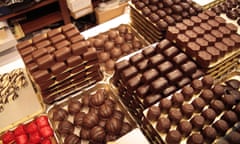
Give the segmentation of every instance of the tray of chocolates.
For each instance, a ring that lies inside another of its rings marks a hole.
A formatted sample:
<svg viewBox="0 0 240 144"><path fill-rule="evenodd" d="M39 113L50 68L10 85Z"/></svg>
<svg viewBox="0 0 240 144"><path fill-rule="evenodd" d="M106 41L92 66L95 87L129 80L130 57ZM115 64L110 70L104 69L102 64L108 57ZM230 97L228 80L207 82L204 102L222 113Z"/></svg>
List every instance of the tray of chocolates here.
<svg viewBox="0 0 240 144"><path fill-rule="evenodd" d="M97 49L98 53L98 57L99 61L102 71L108 74L113 74L114 70L115 61L124 56L128 55L128 54L138 50L145 46L149 44L144 38L133 29L130 25L126 24L120 24L120 25L114 28L112 28L105 32L103 32L95 36L88 39L95 48Z"/></svg>
<svg viewBox="0 0 240 144"><path fill-rule="evenodd" d="M46 109L44 104L43 103L40 95L36 94L34 89L28 76L25 68L17 68L9 71L10 72L0 74L0 128L0 133L1 133L9 129L14 127L19 124L36 116L43 112Z"/></svg>
<svg viewBox="0 0 240 144"><path fill-rule="evenodd" d="M185 86L180 90L168 97L161 99L157 104L153 105L144 111L144 115L143 126L149 135L153 137L157 137L165 143L177 143L182 144L189 143L221 143L226 140L230 143L239 143L239 123L240 119L239 114L240 97L239 88L240 80L239 73L233 72L233 73L226 75L219 81L208 75L206 75L198 79L193 80L190 84Z"/></svg>
<svg viewBox="0 0 240 144"><path fill-rule="evenodd" d="M84 39L84 38L73 24L68 24L58 28L50 30L41 34L35 36L30 39L21 42L16 46L26 66L27 71L36 89L41 95L45 103L49 104L54 102L81 89L97 82L102 79L102 74L99 65L97 55L97 50L93 47L91 45L90 41Z"/></svg>
<svg viewBox="0 0 240 144"><path fill-rule="evenodd" d="M236 25L236 26L240 26L240 15L239 17L240 12L239 8L240 2L236 0L225 0L227 1L223 1L214 7L210 8L213 11L219 15L225 18L227 21L232 23ZM240 34L240 30L238 28L238 34Z"/></svg>
<svg viewBox="0 0 240 144"><path fill-rule="evenodd" d="M221 66L226 62L231 60L239 56L239 51L240 35L236 33L237 31L237 27L231 23L228 23L223 17L217 16L215 12L207 10L202 13L200 13L196 16L192 16L190 19L186 19L181 23L177 23L175 26L169 27L166 36L166 38L174 42L196 61L199 65L207 70L216 68Z"/></svg>
<svg viewBox="0 0 240 144"><path fill-rule="evenodd" d="M5 144L24 144L33 143L38 144L36 143L47 144L57 144L57 143L54 132L51 125L50 124L47 116L43 114L40 115L35 117L31 120L26 121L28 122L21 123L15 127L1 134L0 139L0 143Z"/></svg>
<svg viewBox="0 0 240 144"><path fill-rule="evenodd" d="M102 82L92 87L81 92L81 93L58 102L57 102L48 109L48 115L58 138L58 143L63 144L94 143L105 143L117 140L117 139L126 134L132 130L137 127L135 122L127 110L113 93L111 89L109 84Z"/></svg>
<svg viewBox="0 0 240 144"><path fill-rule="evenodd" d="M129 107L139 119L141 116L142 111L148 107L164 97L166 97L189 83L194 79L200 77L204 74L196 63L189 57L184 53L175 45L167 39L164 39L159 42L155 44L149 46L132 54L121 59L116 63L114 76L110 79L113 84L113 89L115 86L118 90L120 96L125 105Z"/></svg>

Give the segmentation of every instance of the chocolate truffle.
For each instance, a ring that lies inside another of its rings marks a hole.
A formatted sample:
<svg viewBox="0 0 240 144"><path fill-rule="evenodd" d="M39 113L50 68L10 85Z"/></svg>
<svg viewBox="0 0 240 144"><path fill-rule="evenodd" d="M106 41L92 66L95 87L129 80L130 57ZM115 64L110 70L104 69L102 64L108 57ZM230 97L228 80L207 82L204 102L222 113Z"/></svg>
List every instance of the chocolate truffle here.
<svg viewBox="0 0 240 144"><path fill-rule="evenodd" d="M224 135L229 128L229 126L227 122L224 120L220 119L216 121L216 123L215 121L213 125L218 132L219 133L217 134Z"/></svg>
<svg viewBox="0 0 240 144"><path fill-rule="evenodd" d="M182 137L181 133L177 130L172 130L168 132L166 138L166 142L169 143L180 143Z"/></svg>
<svg viewBox="0 0 240 144"><path fill-rule="evenodd" d="M171 121L175 123L179 123L179 122L182 118L182 114L180 110L176 108L171 108L169 111L169 115L168 116Z"/></svg>
<svg viewBox="0 0 240 144"><path fill-rule="evenodd" d="M226 107L232 108L232 106L236 104L236 100L234 96L229 94L225 94L224 96L223 94L222 101L228 106Z"/></svg>
<svg viewBox="0 0 240 144"><path fill-rule="evenodd" d="M106 51L110 51L114 46L114 42L110 41L106 41L104 45L104 50Z"/></svg>
<svg viewBox="0 0 240 144"><path fill-rule="evenodd" d="M202 113L202 115L206 120L206 121L210 123L214 121L217 116L216 111L215 113L214 109L210 108L205 109Z"/></svg>
<svg viewBox="0 0 240 144"><path fill-rule="evenodd" d="M150 82L151 81L156 78L159 74L159 72L155 69L150 69L146 71L145 71L142 76L142 80L146 83Z"/></svg>
<svg viewBox="0 0 240 144"><path fill-rule="evenodd" d="M81 127L83 122L83 117L84 119L85 113L83 112L78 112L74 117L74 125L77 127Z"/></svg>
<svg viewBox="0 0 240 144"><path fill-rule="evenodd" d="M80 133L81 134L79 134L81 139L85 140L89 140L90 138L90 130L89 129L81 128Z"/></svg>
<svg viewBox="0 0 240 144"><path fill-rule="evenodd" d="M100 54L99 52L98 59L99 57L99 62L102 62L103 63L110 59L110 54L107 52L101 52Z"/></svg>
<svg viewBox="0 0 240 144"><path fill-rule="evenodd" d="M151 13L151 9L149 7L145 6L142 10L142 11L145 16L149 16Z"/></svg>
<svg viewBox="0 0 240 144"><path fill-rule="evenodd" d="M148 111L147 116L148 119L152 121L156 121L160 115L161 111L160 112L160 107L158 106L151 106Z"/></svg>
<svg viewBox="0 0 240 144"><path fill-rule="evenodd" d="M128 41L132 41L134 39L134 35L132 33L129 33L125 34L125 40Z"/></svg>
<svg viewBox="0 0 240 144"><path fill-rule="evenodd" d="M214 99L216 100L212 100L210 103L211 108L212 108L216 111L214 112L221 113L225 108L225 107L224 103L220 100Z"/></svg>
<svg viewBox="0 0 240 144"><path fill-rule="evenodd" d="M221 118L222 119L226 121L226 123L227 121L229 125L233 125L238 121L238 117L236 113L234 111L230 110L227 111L226 110Z"/></svg>
<svg viewBox="0 0 240 144"><path fill-rule="evenodd" d="M228 143L234 144L238 144L240 141L240 133L236 131L231 131L228 135L227 133L226 139L230 142Z"/></svg>
<svg viewBox="0 0 240 144"><path fill-rule="evenodd" d="M68 112L71 114L75 114L79 112L81 110L82 106L81 102L77 100L71 100L68 105Z"/></svg>
<svg viewBox="0 0 240 144"><path fill-rule="evenodd" d="M141 48L142 48L142 44L139 40L135 39L132 41L132 45L133 49L137 50Z"/></svg>
<svg viewBox="0 0 240 144"><path fill-rule="evenodd" d="M118 30L120 34L124 34L128 33L128 26L124 24L121 24L118 28Z"/></svg>
<svg viewBox="0 0 240 144"><path fill-rule="evenodd" d="M68 115L68 113L65 109L59 108L57 108L53 113L53 120L56 121L62 121L66 119L67 119Z"/></svg>
<svg viewBox="0 0 240 144"><path fill-rule="evenodd" d="M105 130L101 127L100 126L97 126L93 127L90 131L90 136L92 141L97 143L100 142L101 142L101 143L105 141L106 134Z"/></svg>
<svg viewBox="0 0 240 144"><path fill-rule="evenodd" d="M90 103L95 106L99 106L104 103L105 99L105 97L104 93L103 93L99 91L98 90L95 94L91 95L90 99Z"/></svg>
<svg viewBox="0 0 240 144"><path fill-rule="evenodd" d="M158 78L151 83L151 87L153 92L157 92L163 90L164 90L164 87L165 89L168 84L168 82L164 77L160 77Z"/></svg>
<svg viewBox="0 0 240 144"><path fill-rule="evenodd" d="M187 144L203 144L204 143L204 139L202 135L198 133L195 133L191 134L191 135L187 140Z"/></svg>
<svg viewBox="0 0 240 144"><path fill-rule="evenodd" d="M123 44L125 40L124 39L123 37L119 36L118 35L115 39L115 44L119 45Z"/></svg>
<svg viewBox="0 0 240 144"><path fill-rule="evenodd" d="M109 118L111 119L108 119L105 128L106 126L106 130L108 133L117 134L115 135L119 134L120 131L122 127L122 121L118 119L114 118Z"/></svg>
<svg viewBox="0 0 240 144"><path fill-rule="evenodd" d="M73 133L74 131L74 126L70 121L66 120L62 121L61 121L58 126L57 130L61 135L65 136Z"/></svg>
<svg viewBox="0 0 240 144"><path fill-rule="evenodd" d="M64 144L81 144L81 140L80 139L77 135L73 134L71 134L67 136L64 140Z"/></svg>
<svg viewBox="0 0 240 144"><path fill-rule="evenodd" d="M181 106L181 112L182 112L184 116L189 117L187 118L191 117L195 109L194 108L192 104L186 104L188 103L184 104Z"/></svg>
<svg viewBox="0 0 240 144"><path fill-rule="evenodd" d="M160 18L157 14L153 13L152 14L151 13L149 17L152 22L157 22Z"/></svg>
<svg viewBox="0 0 240 144"><path fill-rule="evenodd" d="M125 120L124 119L124 113L119 110L114 110L112 117L113 118L119 119L121 121Z"/></svg>
<svg viewBox="0 0 240 144"><path fill-rule="evenodd" d="M122 52L120 48L115 47L111 49L111 57L114 59L119 58L122 54Z"/></svg>
<svg viewBox="0 0 240 144"><path fill-rule="evenodd" d="M203 87L203 84L201 80L197 79L196 79L192 81L191 85L195 92L196 94L196 92L200 92Z"/></svg>
<svg viewBox="0 0 240 144"><path fill-rule="evenodd" d="M179 124L177 128L184 136L188 136L192 131L192 125L189 121L185 120L182 120Z"/></svg>
<svg viewBox="0 0 240 144"><path fill-rule="evenodd" d="M83 118L82 122L82 126L85 128L92 128L96 125L98 124L99 120L99 118L97 114L92 112L91 113L87 113Z"/></svg>
<svg viewBox="0 0 240 144"><path fill-rule="evenodd" d="M105 64L106 72L112 72L114 70L115 62L114 60L110 59L108 60L107 60Z"/></svg>
<svg viewBox="0 0 240 144"><path fill-rule="evenodd" d="M178 106L182 104L184 100L184 97L182 93L174 93L172 97L172 99L171 99L173 104Z"/></svg>
<svg viewBox="0 0 240 144"><path fill-rule="evenodd" d="M215 130L216 129L210 126L208 126L204 128L202 132L202 133L204 137L204 139L208 140L206 141L212 142L214 139L215 141L215 139L217 135L217 131Z"/></svg>
<svg viewBox="0 0 240 144"><path fill-rule="evenodd" d="M102 104L99 108L99 113L100 117L105 118L109 118L113 113L113 109L110 105L104 104Z"/></svg>
<svg viewBox="0 0 240 144"><path fill-rule="evenodd" d="M168 132L169 128L170 130L171 123L169 119L165 117L162 117L158 119L157 122L156 129L160 132L164 132L164 133Z"/></svg>
<svg viewBox="0 0 240 144"><path fill-rule="evenodd" d="M183 87L181 92L183 95L185 99L186 100L190 100L192 97L194 93L194 89L190 86L188 85Z"/></svg>
<svg viewBox="0 0 240 144"><path fill-rule="evenodd" d="M172 104L171 100L167 98L164 98L160 100L160 107L163 111L167 111L171 108Z"/></svg>
<svg viewBox="0 0 240 144"><path fill-rule="evenodd" d="M212 84L213 86L214 81L213 77L209 76L211 75L208 75L204 76L202 80L204 87L209 88L211 88Z"/></svg>
<svg viewBox="0 0 240 144"><path fill-rule="evenodd" d="M192 117L191 122L194 128L199 129L201 129L203 126L205 122L205 121L204 117L199 115L194 115L196 116Z"/></svg>
<svg viewBox="0 0 240 144"><path fill-rule="evenodd" d="M108 32L109 38L113 40L114 39L118 36L118 32L115 30L111 30Z"/></svg>
<svg viewBox="0 0 240 144"><path fill-rule="evenodd" d="M85 106L89 106L90 100L90 98L91 96L87 94L88 95L83 95L82 98L82 104Z"/></svg>
<svg viewBox="0 0 240 144"><path fill-rule="evenodd" d="M123 122L121 130L119 134L121 135L119 136L122 136L126 134L132 130L132 126L128 123L127 122Z"/></svg>
<svg viewBox="0 0 240 144"><path fill-rule="evenodd" d="M203 89L200 95L200 97L202 97L206 102L210 102L214 97L214 92L213 94L212 90L208 89Z"/></svg>
<svg viewBox="0 0 240 144"><path fill-rule="evenodd" d="M121 48L122 52L128 54L130 52L131 48L128 43L125 43L121 45Z"/></svg>

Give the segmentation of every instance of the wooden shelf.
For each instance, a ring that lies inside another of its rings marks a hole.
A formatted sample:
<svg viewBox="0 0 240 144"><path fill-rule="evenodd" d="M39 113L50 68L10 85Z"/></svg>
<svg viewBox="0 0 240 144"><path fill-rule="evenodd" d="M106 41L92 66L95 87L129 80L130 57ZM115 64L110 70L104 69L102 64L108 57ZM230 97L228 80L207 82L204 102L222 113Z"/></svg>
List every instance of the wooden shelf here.
<svg viewBox="0 0 240 144"><path fill-rule="evenodd" d="M43 16L28 22L24 23L21 24L23 30L25 34L29 33L42 28L43 27L45 27L53 23L54 23L58 22L62 20L62 16L60 11L56 11L56 12L51 13L47 15L45 15Z"/></svg>

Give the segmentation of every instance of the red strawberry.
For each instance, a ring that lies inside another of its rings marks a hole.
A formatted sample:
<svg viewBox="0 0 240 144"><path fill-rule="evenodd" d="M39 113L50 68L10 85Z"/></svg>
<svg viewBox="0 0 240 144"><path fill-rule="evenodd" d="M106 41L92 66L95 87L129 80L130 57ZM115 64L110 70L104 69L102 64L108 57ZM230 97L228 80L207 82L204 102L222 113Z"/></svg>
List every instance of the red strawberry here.
<svg viewBox="0 0 240 144"><path fill-rule="evenodd" d="M50 126L47 126L40 128L39 133L40 131L40 133L44 138L53 136L53 131L51 127Z"/></svg>
<svg viewBox="0 0 240 144"><path fill-rule="evenodd" d="M20 124L14 131L14 135L17 136L24 134L26 134L24 127L24 125Z"/></svg>
<svg viewBox="0 0 240 144"><path fill-rule="evenodd" d="M2 139L3 143L4 144L9 144L13 142L15 138L14 135L15 134L11 131L9 131L4 134L3 135L1 139Z"/></svg>
<svg viewBox="0 0 240 144"><path fill-rule="evenodd" d="M40 128L46 126L50 125L49 124L47 116L40 116L36 118L35 121L38 127Z"/></svg>
<svg viewBox="0 0 240 144"><path fill-rule="evenodd" d="M31 133L29 137L29 141L32 143L39 143L41 140L41 136L39 132L37 131L32 133Z"/></svg>
<svg viewBox="0 0 240 144"><path fill-rule="evenodd" d="M32 133L38 131L38 129L37 125L34 121L29 123L28 123L25 128L27 129L25 130L29 133Z"/></svg>
<svg viewBox="0 0 240 144"><path fill-rule="evenodd" d="M41 144L52 144L51 140L48 138L46 138L42 140Z"/></svg>
<svg viewBox="0 0 240 144"><path fill-rule="evenodd" d="M21 134L23 135L20 135L15 138L16 142L16 144L27 144L28 142L28 136L25 134Z"/></svg>

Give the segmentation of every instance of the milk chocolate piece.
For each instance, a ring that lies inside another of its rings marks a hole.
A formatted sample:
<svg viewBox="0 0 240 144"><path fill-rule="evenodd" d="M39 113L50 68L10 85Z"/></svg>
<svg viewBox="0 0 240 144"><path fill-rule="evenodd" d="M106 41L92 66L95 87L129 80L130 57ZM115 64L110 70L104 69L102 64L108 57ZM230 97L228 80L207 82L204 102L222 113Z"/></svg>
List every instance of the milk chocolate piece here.
<svg viewBox="0 0 240 144"><path fill-rule="evenodd" d="M158 120L159 117L161 113L160 108L159 106L151 106L148 110L147 114L147 118L151 121L155 121Z"/></svg>
<svg viewBox="0 0 240 144"><path fill-rule="evenodd" d="M66 72L56 75L56 79L55 77L56 81L58 81L59 82L64 80L68 78L68 76L72 73L68 72Z"/></svg>
<svg viewBox="0 0 240 144"><path fill-rule="evenodd" d="M194 128L199 129L201 129L203 126L205 122L205 118L204 117L199 115L194 115L196 116L192 116L194 117L190 120Z"/></svg>
<svg viewBox="0 0 240 144"><path fill-rule="evenodd" d="M211 88L212 84L213 86L214 81L213 77L209 75L205 75L202 80L203 84L205 88Z"/></svg>
<svg viewBox="0 0 240 144"><path fill-rule="evenodd" d="M191 133L192 129L192 125L189 121L185 120L184 120L180 122L177 128L182 134L182 135L187 136Z"/></svg>
<svg viewBox="0 0 240 144"><path fill-rule="evenodd" d="M163 51L164 55L168 58L170 59L174 56L179 53L179 49L177 47L173 46L170 47Z"/></svg>
<svg viewBox="0 0 240 144"><path fill-rule="evenodd" d="M184 99L184 97L182 93L177 93L177 92L173 94L172 99L171 99L173 104L177 106L181 105L183 103Z"/></svg>
<svg viewBox="0 0 240 144"><path fill-rule="evenodd" d="M140 53L136 54L132 56L131 55L130 62L133 64L135 64L144 59L144 55Z"/></svg>
<svg viewBox="0 0 240 144"><path fill-rule="evenodd" d="M181 133L177 130L172 130L168 132L166 138L166 142L169 143L180 143L182 137Z"/></svg>
<svg viewBox="0 0 240 144"><path fill-rule="evenodd" d="M59 108L58 108L54 111L53 112L53 120L56 121L62 121L66 119L67 119L68 115L68 113L65 109Z"/></svg>
<svg viewBox="0 0 240 144"><path fill-rule="evenodd" d="M168 39L172 41L175 41L177 36L180 32L181 31L174 26L169 26L167 30L166 37Z"/></svg>
<svg viewBox="0 0 240 144"><path fill-rule="evenodd" d="M198 133L194 133L190 135L187 140L187 144L203 144L204 143L204 139L202 135Z"/></svg>
<svg viewBox="0 0 240 144"><path fill-rule="evenodd" d="M65 32L70 30L74 28L75 28L74 24L70 23L68 24L67 24L61 27L62 31Z"/></svg>
<svg viewBox="0 0 240 144"><path fill-rule="evenodd" d="M149 66L149 60L147 59L145 59L141 61L135 66L142 72L144 72L146 69L147 71L147 69Z"/></svg>
<svg viewBox="0 0 240 144"><path fill-rule="evenodd" d="M36 62L38 65L40 69L46 69L50 67L50 66L54 64L55 60L54 62L54 57L52 55L46 54L48 55L44 55L37 59Z"/></svg>
<svg viewBox="0 0 240 144"><path fill-rule="evenodd" d="M29 63L33 62L33 59L32 55L28 55L24 57L23 56L23 60L25 64L29 64Z"/></svg>
<svg viewBox="0 0 240 144"><path fill-rule="evenodd" d="M31 73L32 73L38 70L38 65L34 62L30 63L27 65L27 67L30 72Z"/></svg>
<svg viewBox="0 0 240 144"><path fill-rule="evenodd" d="M42 91L44 91L50 88L48 87L52 87L50 86L53 85L55 82L55 80L51 79L47 80L46 80L38 84L41 90Z"/></svg>
<svg viewBox="0 0 240 144"><path fill-rule="evenodd" d="M27 47L32 45L32 41L30 40L27 40L23 41L17 44L17 49L19 49L19 50Z"/></svg>
<svg viewBox="0 0 240 144"><path fill-rule="evenodd" d="M182 114L180 110L176 108L170 108L168 117L169 117L170 120L174 123L179 123L182 118Z"/></svg>
<svg viewBox="0 0 240 144"><path fill-rule="evenodd" d="M236 34L231 34L230 37L235 43L237 48L238 47L240 46L240 36Z"/></svg>
<svg viewBox="0 0 240 144"><path fill-rule="evenodd" d="M214 96L218 98L219 98L224 94L225 88L224 86L220 84L218 84L214 85L214 87L212 89L213 93L214 91Z"/></svg>
<svg viewBox="0 0 240 144"><path fill-rule="evenodd" d="M190 41L194 41L197 37L198 36L197 33L192 30L187 30L186 32L185 30L185 35L189 37L190 39Z"/></svg>
<svg viewBox="0 0 240 144"><path fill-rule="evenodd" d="M157 66L157 67L161 74L164 74L168 72L173 69L173 64L171 62L167 61L166 61L162 63Z"/></svg>
<svg viewBox="0 0 240 144"><path fill-rule="evenodd" d="M164 88L166 88L168 84L168 82L164 77L160 77L158 78L151 83L151 87L153 92L156 92L164 90Z"/></svg>
<svg viewBox="0 0 240 144"><path fill-rule="evenodd" d="M238 118L237 114L233 111L231 110L227 110L229 111L225 111L221 118L222 119L228 122L228 124L232 126L233 125L237 122L238 122Z"/></svg>
<svg viewBox="0 0 240 144"><path fill-rule="evenodd" d="M217 100L212 100L210 103L211 109L212 107L215 111L216 112L219 114L220 113L225 109L225 107L224 103L220 100L219 100L215 99Z"/></svg>
<svg viewBox="0 0 240 144"><path fill-rule="evenodd" d="M69 30L65 32L64 32L67 37L70 38L76 35L80 34L78 30L76 29L78 28L74 28L70 30Z"/></svg>
<svg viewBox="0 0 240 144"><path fill-rule="evenodd" d="M214 45L215 41L216 43L216 38L210 34L206 34L203 36L206 41L208 41L208 45Z"/></svg>
<svg viewBox="0 0 240 144"><path fill-rule="evenodd" d="M123 60L123 61L116 63L115 67L116 71L122 72L121 71L129 66L130 66L130 64L128 60Z"/></svg>
<svg viewBox="0 0 240 144"><path fill-rule="evenodd" d="M122 126L122 121L116 118L111 118L107 120L106 126L106 130L108 133L117 134L115 135L119 134L120 131Z"/></svg>
<svg viewBox="0 0 240 144"><path fill-rule="evenodd" d="M60 62L66 60L67 58L71 56L71 49L67 47L63 47L65 48L58 49L58 50L54 52L54 57L55 55L56 60Z"/></svg>
<svg viewBox="0 0 240 144"><path fill-rule="evenodd" d="M74 134L72 134L68 135L64 140L64 143L67 144L77 144L82 143L79 141L81 141L79 137L78 136Z"/></svg>
<svg viewBox="0 0 240 144"><path fill-rule="evenodd" d="M131 67L124 69L121 74L124 80L126 80L130 78L135 75L138 71L136 68L137 67L132 66Z"/></svg>
<svg viewBox="0 0 240 144"><path fill-rule="evenodd" d="M28 47L23 48L19 50L20 53L23 57L28 55L32 53L35 49L36 48L32 46L28 46Z"/></svg>
<svg viewBox="0 0 240 144"><path fill-rule="evenodd" d="M143 85L139 87L138 87L136 91L137 95L141 97L142 98L144 98L147 94L150 88L150 86L148 85Z"/></svg>
<svg viewBox="0 0 240 144"><path fill-rule="evenodd" d="M142 53L145 57L149 57L154 55L155 53L155 48L153 47L149 47L145 49L143 49Z"/></svg>
<svg viewBox="0 0 240 144"><path fill-rule="evenodd" d="M172 101L171 100L167 98L164 98L160 100L160 105L159 105L162 111L164 112L168 112L168 111L172 106Z"/></svg>
<svg viewBox="0 0 240 144"><path fill-rule="evenodd" d="M157 26L160 31L165 31L169 25L168 24L165 20L161 19L157 22Z"/></svg>
<svg viewBox="0 0 240 144"><path fill-rule="evenodd" d="M174 25L175 23L175 21L173 17L168 15L163 19L170 25Z"/></svg>
<svg viewBox="0 0 240 144"><path fill-rule="evenodd" d="M52 74L56 75L61 73L65 71L67 69L67 65L63 62L60 62L56 63L50 67L50 69L52 73Z"/></svg>
<svg viewBox="0 0 240 144"><path fill-rule="evenodd" d="M190 40L191 39L184 34L178 34L176 40L176 44L177 42L180 47L185 47L188 43Z"/></svg>
<svg viewBox="0 0 240 144"><path fill-rule="evenodd" d="M98 124L99 120L99 118L97 114L95 113L87 113L83 119L83 121L82 126L87 129L92 128Z"/></svg>
<svg viewBox="0 0 240 144"><path fill-rule="evenodd" d="M213 19L209 19L207 22L212 28L213 29L218 29L220 25L217 21Z"/></svg>
<svg viewBox="0 0 240 144"><path fill-rule="evenodd" d="M86 52L87 49L86 44L84 41L80 41L80 42L75 43L71 45L71 50L74 56L75 55L81 55L85 52Z"/></svg>
<svg viewBox="0 0 240 144"><path fill-rule="evenodd" d="M184 32L188 29L186 25L183 23L178 23L177 22L176 27L180 32Z"/></svg>
<svg viewBox="0 0 240 144"><path fill-rule="evenodd" d="M34 45L38 48L38 49L47 47L47 46L51 45L51 42L49 40L46 40L39 42Z"/></svg>
<svg viewBox="0 0 240 144"><path fill-rule="evenodd" d="M188 118L191 117L195 109L194 108L192 104L185 103L185 105L184 103L181 107L181 110L182 114Z"/></svg>
<svg viewBox="0 0 240 144"><path fill-rule="evenodd" d="M158 15L154 13L152 13L152 15L151 13L149 17L152 22L156 22L160 19Z"/></svg>
<svg viewBox="0 0 240 144"><path fill-rule="evenodd" d="M41 48L39 49L38 49L32 52L32 55L34 59L36 59L42 56L47 54L48 53L46 49L45 48Z"/></svg>
<svg viewBox="0 0 240 144"><path fill-rule="evenodd" d="M182 87L190 83L191 81L191 79L187 77L183 77L180 81L177 82L177 86L180 87Z"/></svg>
<svg viewBox="0 0 240 144"><path fill-rule="evenodd" d="M190 86L188 85L183 87L181 92L183 95L185 99L186 100L187 100L191 99L194 93L194 89Z"/></svg>
<svg viewBox="0 0 240 144"><path fill-rule="evenodd" d="M137 1L135 5L137 9L141 9L146 5L142 2L138 1L138 3Z"/></svg>
<svg viewBox="0 0 240 144"><path fill-rule="evenodd" d="M136 50L140 49L141 47L142 49L142 44L138 39L134 39L132 43L133 48Z"/></svg>
<svg viewBox="0 0 240 144"><path fill-rule="evenodd" d="M200 95L200 97L202 97L206 102L210 102L214 97L214 93L209 89L203 89Z"/></svg>
<svg viewBox="0 0 240 144"><path fill-rule="evenodd" d="M192 20L188 19L184 19L183 22L188 28L188 29L192 29L194 26L194 22Z"/></svg>
<svg viewBox="0 0 240 144"><path fill-rule="evenodd" d="M163 92L164 96L167 96L176 91L177 87L176 89L176 86L172 85L170 86L169 86L166 88L165 88Z"/></svg>
<svg viewBox="0 0 240 144"><path fill-rule="evenodd" d="M165 57L161 54L157 54L149 58L150 64L152 64L153 67L157 65L165 60Z"/></svg>
<svg viewBox="0 0 240 144"><path fill-rule="evenodd" d="M128 54L130 52L131 48L131 46L127 43L125 43L121 45L121 50L124 54Z"/></svg>
<svg viewBox="0 0 240 144"><path fill-rule="evenodd" d="M111 56L114 60L115 59L119 58L122 54L122 52L120 48L116 47L115 47L111 49Z"/></svg>
<svg viewBox="0 0 240 144"><path fill-rule="evenodd" d="M39 34L41 35L34 36L32 39L33 43L37 43L46 39L47 39L47 35L45 34Z"/></svg>
<svg viewBox="0 0 240 144"><path fill-rule="evenodd" d="M62 34L58 34L60 35L57 35L53 37L50 38L51 42L54 44L61 41L65 39L65 36Z"/></svg>
<svg viewBox="0 0 240 144"><path fill-rule="evenodd" d="M199 13L198 16L198 17L202 19L203 22L207 22L205 21L209 20L209 16L208 15L203 13Z"/></svg>
<svg viewBox="0 0 240 144"><path fill-rule="evenodd" d="M68 58L67 57L67 61L66 59L67 64L69 67L73 67L77 65L82 63L83 61L80 56L72 56Z"/></svg>
<svg viewBox="0 0 240 144"><path fill-rule="evenodd" d="M238 28L237 27L237 26L231 23L226 23L226 27L232 32L230 33L236 33Z"/></svg>
<svg viewBox="0 0 240 144"><path fill-rule="evenodd" d="M80 34L81 35L77 35L70 38L70 42L73 43L80 42L78 41L83 41L84 39L84 37Z"/></svg>
<svg viewBox="0 0 240 144"><path fill-rule="evenodd" d="M232 51L235 47L235 42L229 38L223 38L222 41L228 48L228 51Z"/></svg>
<svg viewBox="0 0 240 144"><path fill-rule="evenodd" d="M162 117L158 119L157 122L156 129L160 132L164 132L165 133L166 131L167 133L170 128L171 124L170 120L166 117Z"/></svg>
<svg viewBox="0 0 240 144"><path fill-rule="evenodd" d="M203 88L203 84L201 80L197 79L196 79L192 81L191 85L194 90L194 91L198 92Z"/></svg>
<svg viewBox="0 0 240 144"><path fill-rule="evenodd" d="M229 128L229 126L227 122L224 120L220 119L216 121L216 123L215 121L213 125L216 130L217 130L219 135L224 135Z"/></svg>
<svg viewBox="0 0 240 144"><path fill-rule="evenodd" d="M212 27L207 23L202 23L200 24L200 28L201 28L207 33L209 33L212 29Z"/></svg>
<svg viewBox="0 0 240 144"><path fill-rule="evenodd" d="M155 69L149 69L151 70L147 70L147 71L143 73L142 80L146 83L147 83L155 79L159 74L157 70Z"/></svg>
<svg viewBox="0 0 240 144"><path fill-rule="evenodd" d="M236 131L231 131L226 137L226 139L230 142L228 143L235 144L239 143L240 139L240 133Z"/></svg>
<svg viewBox="0 0 240 144"><path fill-rule="evenodd" d="M195 110L200 111L203 109L206 104L206 102L204 101L205 100L200 97L197 97L199 98L195 98L192 102L193 107L194 105Z"/></svg>
<svg viewBox="0 0 240 144"><path fill-rule="evenodd" d="M187 48L186 51L188 54L194 56L195 58L200 50L200 46L195 42L190 42L187 44Z"/></svg>
<svg viewBox="0 0 240 144"><path fill-rule="evenodd" d="M142 74L137 74L137 75L133 77L127 81L128 88L132 89L130 90L135 90L141 82Z"/></svg>
<svg viewBox="0 0 240 144"><path fill-rule="evenodd" d="M74 125L69 121L67 120L63 120L65 121L62 121L59 123L57 131L63 136L66 136L73 133L74 129Z"/></svg>
<svg viewBox="0 0 240 144"><path fill-rule="evenodd" d="M176 69L177 70L174 70L166 74L166 76L171 83L175 83L176 82L182 78L183 74L180 70Z"/></svg>
<svg viewBox="0 0 240 144"><path fill-rule="evenodd" d="M197 57L196 57L198 64L200 64L202 67L207 68L210 64L210 63L212 60L212 56L208 53L205 51L199 51Z"/></svg>
<svg viewBox="0 0 240 144"><path fill-rule="evenodd" d="M96 49L92 47L93 48L88 48L86 52L85 50L85 53L83 55L83 59L87 61L96 60L97 58L97 53Z"/></svg>
<svg viewBox="0 0 240 144"><path fill-rule="evenodd" d="M46 49L50 55L51 54L55 51L55 48L52 46L48 46L47 48L46 46Z"/></svg>
<svg viewBox="0 0 240 144"><path fill-rule="evenodd" d="M222 101L224 102L227 107L232 108L232 106L236 104L236 100L234 96L229 94L224 94L222 97Z"/></svg>
<svg viewBox="0 0 240 144"><path fill-rule="evenodd" d="M55 44L56 49L60 49L64 47L66 47L70 45L70 42L68 40L65 40L61 41Z"/></svg>
<svg viewBox="0 0 240 144"><path fill-rule="evenodd" d="M144 107L148 107L153 104L160 100L162 97L162 95L160 94L149 94L151 95L147 95L144 99L143 101Z"/></svg>
<svg viewBox="0 0 240 144"><path fill-rule="evenodd" d="M208 126L204 128L202 132L204 137L207 141L211 142L215 140L217 135L217 131L215 130L216 129L210 126Z"/></svg>
<svg viewBox="0 0 240 144"><path fill-rule="evenodd" d="M181 69L184 73L189 74L191 74L195 72L197 68L197 66L194 62L190 61L187 61L187 62L181 65Z"/></svg>
<svg viewBox="0 0 240 144"><path fill-rule="evenodd" d="M173 57L173 60L176 64L180 65L178 64L182 64L186 62L188 58L186 54L184 53L181 53L177 54L177 55Z"/></svg>
<svg viewBox="0 0 240 144"><path fill-rule="evenodd" d="M211 108L209 108L205 109L203 112L202 110L202 115L206 120L207 122L212 123L215 119L217 116L216 112Z"/></svg>
<svg viewBox="0 0 240 144"><path fill-rule="evenodd" d="M167 48L171 45L171 42L169 40L165 39L161 40L157 45L157 52L161 52Z"/></svg>

